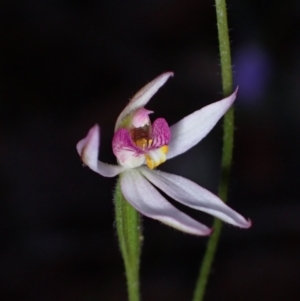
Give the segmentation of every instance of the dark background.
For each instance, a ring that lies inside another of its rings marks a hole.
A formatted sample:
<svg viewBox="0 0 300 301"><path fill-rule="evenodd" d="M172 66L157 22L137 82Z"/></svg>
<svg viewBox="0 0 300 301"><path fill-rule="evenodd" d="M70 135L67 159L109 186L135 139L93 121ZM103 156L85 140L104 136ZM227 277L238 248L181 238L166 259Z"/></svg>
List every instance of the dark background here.
<svg viewBox="0 0 300 301"><path fill-rule="evenodd" d="M110 144L115 120L131 96L140 88L162 72L173 70L175 74L147 106L156 112L155 117L165 117L171 124L197 109L222 98L215 11L213 0L76 1L40 0L15 1L2 1L1 15L0 152L0 223L1 242L0 265L0 299L5 301L126 300L126 289L123 266L118 247L114 223L112 195L115 179L104 178L82 166L74 146L96 122L101 125L101 161L115 163ZM253 221L252 229L244 230L225 225L205 300L239 301L258 300L299 300L300 250L299 160L300 114L300 4L297 0L277 1L232 0L228 3L235 81L240 88L236 106L236 130L233 169L229 205ZM144 217L144 236L141 276L143 301L190 301L207 238L185 235ZM218 125L205 140L186 154L167 162L160 168L189 178L216 193L219 180L222 126ZM213 219L205 214L187 210L193 216L211 226Z"/></svg>

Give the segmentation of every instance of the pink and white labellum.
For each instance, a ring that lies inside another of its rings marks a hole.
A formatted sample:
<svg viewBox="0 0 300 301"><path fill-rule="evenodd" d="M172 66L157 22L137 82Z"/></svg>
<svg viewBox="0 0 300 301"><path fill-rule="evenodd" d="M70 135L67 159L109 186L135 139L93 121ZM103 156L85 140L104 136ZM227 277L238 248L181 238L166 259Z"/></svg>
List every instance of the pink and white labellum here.
<svg viewBox="0 0 300 301"><path fill-rule="evenodd" d="M137 92L119 116L116 122L114 136L112 140L112 149L117 159L118 165L111 165L98 161L100 130L98 124L91 128L86 137L78 142L77 150L84 164L94 171L105 177L113 177L120 174L121 189L126 200L137 210L144 215L162 222L179 230L196 235L207 235L211 234L211 229L193 219L173 206L157 189L161 190L175 200L194 209L203 211L233 225L243 228L251 227L251 222L229 207L215 195L188 179L158 170L155 168L164 162L185 152L194 146L204 138L231 106L236 97L236 91L228 97L207 106L189 115L170 127L164 118L157 118L152 124L149 115L154 112L145 109L145 105L158 90L174 73L166 72L153 80Z"/></svg>

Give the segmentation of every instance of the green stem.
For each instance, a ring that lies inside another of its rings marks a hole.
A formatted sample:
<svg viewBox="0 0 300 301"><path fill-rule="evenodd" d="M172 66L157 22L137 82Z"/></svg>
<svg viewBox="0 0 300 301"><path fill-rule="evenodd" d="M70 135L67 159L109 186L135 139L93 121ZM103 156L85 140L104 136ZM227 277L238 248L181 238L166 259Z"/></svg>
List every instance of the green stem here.
<svg viewBox="0 0 300 301"><path fill-rule="evenodd" d="M226 0L215 0L218 32L220 57L221 63L222 85L224 96L228 96L232 91L232 74L231 59L227 17ZM232 159L234 131L234 112L232 107L224 116L224 122L223 143L221 167L221 175L218 196L225 202L227 201L228 189ZM216 218L213 225L214 231L212 235L210 236L205 254L202 263L194 292L193 301L202 301L204 297L206 287L213 262L217 248L222 227L222 222Z"/></svg>
<svg viewBox="0 0 300 301"><path fill-rule="evenodd" d="M120 177L117 182L114 197L115 205L116 225L118 238L121 252L124 262L127 282L128 296L128 301L140 301L139 275L140 258L141 248L141 241L142 239L140 221L140 216L138 212L127 202L123 195L121 191L120 184Z"/></svg>

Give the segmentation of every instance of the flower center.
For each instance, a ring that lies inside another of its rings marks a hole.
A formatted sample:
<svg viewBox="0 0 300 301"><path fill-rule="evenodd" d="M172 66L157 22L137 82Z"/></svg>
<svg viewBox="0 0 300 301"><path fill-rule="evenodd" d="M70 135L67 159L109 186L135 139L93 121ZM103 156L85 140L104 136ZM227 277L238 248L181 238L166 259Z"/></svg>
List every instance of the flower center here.
<svg viewBox="0 0 300 301"><path fill-rule="evenodd" d="M149 137L151 137L151 125L145 125L145 126L137 128L133 128L130 133L133 141L137 147L144 151L150 148L152 148L151 147L153 143L153 139ZM146 154L145 155L146 160L145 161L146 165L151 169L152 169L165 162L166 160L166 155L168 151L168 147L167 145L163 145L163 146L156 148L148 150Z"/></svg>
<svg viewBox="0 0 300 301"><path fill-rule="evenodd" d="M132 139L136 146L143 150L145 150L150 147L151 147L153 141L150 137L151 133L151 127L148 125L144 125L146 126L131 129L131 135Z"/></svg>

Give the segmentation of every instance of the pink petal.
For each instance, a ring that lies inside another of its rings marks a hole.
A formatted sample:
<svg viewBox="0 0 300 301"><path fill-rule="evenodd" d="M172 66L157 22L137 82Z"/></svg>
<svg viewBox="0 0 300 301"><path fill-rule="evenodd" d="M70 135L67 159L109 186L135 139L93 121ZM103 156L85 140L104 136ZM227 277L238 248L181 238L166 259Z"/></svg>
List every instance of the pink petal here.
<svg viewBox="0 0 300 301"><path fill-rule="evenodd" d="M222 220L233 225L243 228L248 228L251 226L251 222L247 220L229 207L220 199L212 193L193 182L185 178L176 175L154 170L150 170L147 168L143 167L139 169L144 176L152 183L172 198L181 203L197 210L200 210L217 217Z"/></svg>
<svg viewBox="0 0 300 301"><path fill-rule="evenodd" d="M174 76L172 72L166 72L157 77L149 83L136 93L128 104L121 113L118 118L116 122L115 128L115 132L118 129L124 117L136 109L144 107L155 93L156 93L161 86L164 85L170 76Z"/></svg>
<svg viewBox="0 0 300 301"><path fill-rule="evenodd" d="M167 155L167 159L169 159L179 155L185 152L194 146L202 140L211 130L219 120L226 112L230 107L234 101L237 93L237 88L236 91L228 97L207 106L187 116L175 124L170 127L171 131L172 137L171 141L169 145L169 151Z"/></svg>
<svg viewBox="0 0 300 301"><path fill-rule="evenodd" d="M151 145L151 147L157 148L162 146L164 145L168 145L171 139L171 132L169 127L165 119L161 118L157 118L153 123L152 128L152 137L153 141Z"/></svg>
<svg viewBox="0 0 300 301"><path fill-rule="evenodd" d="M89 168L103 176L108 177L114 177L120 173L125 169L122 167L108 164L98 161L99 146L100 134L100 130L97 124L90 129L86 137L78 142L76 146L78 153L81 157L83 163L89 167Z"/></svg>
<svg viewBox="0 0 300 301"><path fill-rule="evenodd" d="M145 160L145 157L143 151L134 144L131 138L130 134L128 130L123 128L119 128L115 133L113 138L112 145L113 151L118 160L121 165L127 168L134 168L143 164Z"/></svg>
<svg viewBox="0 0 300 301"><path fill-rule="evenodd" d="M121 174L121 190L126 200L137 210L144 215L160 221L181 231L196 235L209 235L212 231L204 225L194 220L174 207L141 175L137 169L130 169Z"/></svg>

